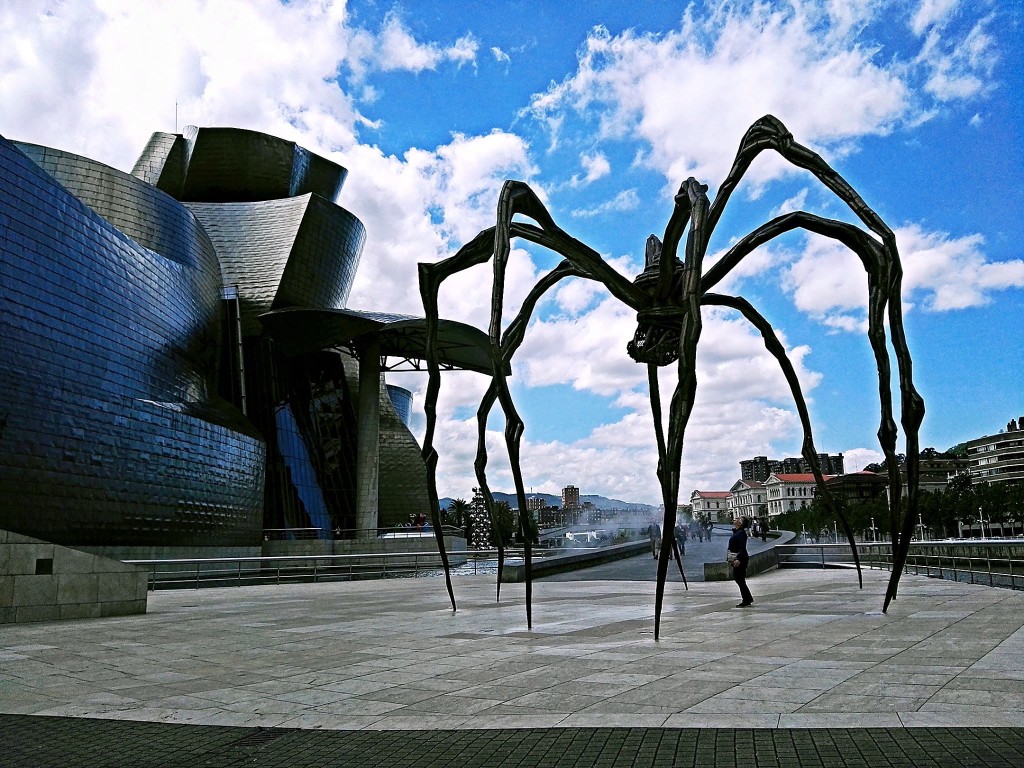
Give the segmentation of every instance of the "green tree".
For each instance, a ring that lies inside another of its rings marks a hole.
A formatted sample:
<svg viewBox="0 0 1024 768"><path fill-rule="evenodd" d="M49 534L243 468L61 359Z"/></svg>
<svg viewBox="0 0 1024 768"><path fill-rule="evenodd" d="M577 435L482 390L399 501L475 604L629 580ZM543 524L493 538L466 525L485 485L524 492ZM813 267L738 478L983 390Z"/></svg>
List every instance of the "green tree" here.
<svg viewBox="0 0 1024 768"><path fill-rule="evenodd" d="M503 501L499 501L494 503L494 524L492 528L491 539L492 546L497 546L498 541L496 532L500 532L501 540L507 545L513 542L514 535L518 526L517 522L508 502Z"/></svg>
<svg viewBox="0 0 1024 768"><path fill-rule="evenodd" d="M464 527L467 523L469 518L470 505L465 499L457 498L450 503L445 516L445 519L448 524L460 527Z"/></svg>

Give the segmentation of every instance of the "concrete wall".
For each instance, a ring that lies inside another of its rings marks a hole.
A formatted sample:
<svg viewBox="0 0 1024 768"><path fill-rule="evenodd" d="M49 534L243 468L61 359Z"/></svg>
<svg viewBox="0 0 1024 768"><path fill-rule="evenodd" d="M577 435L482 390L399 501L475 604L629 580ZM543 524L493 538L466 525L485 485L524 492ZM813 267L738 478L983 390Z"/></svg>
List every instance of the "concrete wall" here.
<svg viewBox="0 0 1024 768"><path fill-rule="evenodd" d="M636 556L640 552L650 551L650 542L645 540L592 549L560 550L566 554L536 558L531 564L531 576L535 579L589 567L603 563ZM502 582L517 583L525 581L525 565L506 565L502 569Z"/></svg>
<svg viewBox="0 0 1024 768"><path fill-rule="evenodd" d="M779 561L778 554L775 548L775 544L786 544L792 541L795 536L794 532L781 531L770 534L774 539L770 547L750 555L747 568L747 576L749 577L778 568ZM712 562L704 564L704 581L733 580L732 566L724 561L724 551L722 562Z"/></svg>
<svg viewBox="0 0 1024 768"><path fill-rule="evenodd" d="M147 574L143 569L0 529L0 624L103 617L145 613L147 604Z"/></svg>

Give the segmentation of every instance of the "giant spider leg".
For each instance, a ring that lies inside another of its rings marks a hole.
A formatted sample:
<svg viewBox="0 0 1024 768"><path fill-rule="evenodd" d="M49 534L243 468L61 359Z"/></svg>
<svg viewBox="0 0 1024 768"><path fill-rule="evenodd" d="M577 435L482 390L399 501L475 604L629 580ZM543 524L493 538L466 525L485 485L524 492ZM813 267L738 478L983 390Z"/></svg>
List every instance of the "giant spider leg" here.
<svg viewBox="0 0 1024 768"><path fill-rule="evenodd" d="M567 262L563 262L557 268L540 280L531 291L517 316L503 335L500 347L502 369L509 367L514 354L524 339L526 325L538 300L550 287L566 277L580 274ZM485 499L493 499L486 477L487 451L486 446L486 426L493 404L498 398L498 381L493 377L482 399L477 412L477 451L474 465L477 479ZM514 468L519 467L519 448L522 430L506 431L506 443L510 461ZM525 557L526 594L528 628L532 626L532 588L531 557ZM504 542L498 531L498 571L496 585L496 600L500 601L500 592L504 562ZM519 527L525 531L529 527L527 522L528 512L524 501L520 501ZM497 517L492 515L492 525L497 526Z"/></svg>
<svg viewBox="0 0 1024 768"><path fill-rule="evenodd" d="M702 328L700 309L700 284L704 251L701 247L708 209L707 188L691 178L684 182L676 199L677 210L685 210L691 223L687 239L679 289L679 305L669 312L679 324L679 356L677 366L677 384L669 407L669 425L665 452L666 462L660 462L662 471L661 484L665 506L663 530L671 529L673 537L676 518L682 453L685 431L694 404L696 392L696 352ZM658 561L655 603L655 640L660 639L660 624L670 551L663 545ZM662 252L660 267L659 288L668 268L676 269L671 248Z"/></svg>
<svg viewBox="0 0 1024 768"><path fill-rule="evenodd" d="M818 155L795 141L779 120L769 115L756 122L744 136L729 174L711 206L706 195L707 188L691 178L681 185L666 231L655 284L634 285L610 268L597 253L559 229L537 196L522 182L508 181L501 190L496 226L482 232L451 258L432 266L420 265L420 287L427 319L428 358L427 429L423 455L430 472L432 501L436 504L436 452L433 447L439 379L437 352L438 294L441 282L453 274L494 257L489 347L492 381L478 411L478 475L493 520L493 501L486 483L485 422L495 401L500 402L506 418L505 440L514 475L522 531L526 526L525 493L518 462L523 425L512 400L506 373L539 297L563 277L573 275L599 281L617 298L637 311L638 330L628 349L635 360L647 362L659 455L658 474L665 506L663 546L659 554L655 614L655 639L659 639L665 580L672 550L681 569L681 560L674 539L683 439L696 394L696 351L701 332L700 298L752 249L786 231L799 227L843 242L861 258L869 277L869 337L878 370L881 416L878 437L888 466L894 563L884 607L895 597L918 502L919 427L924 413L923 402L913 386L911 362L902 323L900 284L902 273L893 233L843 178ZM701 280L701 270L708 242L731 194L754 158L764 149L774 149L792 164L810 171L857 215L880 242L856 227L800 212L777 218L744 238ZM506 267L512 237L522 237L562 255L566 260L535 287L523 308L504 334L500 333ZM802 395L787 357L768 323L745 300L711 296L706 303L722 303L741 311L759 330L789 379L805 430L804 451L819 485L823 483ZM897 429L892 414L891 374L884 327L887 310L899 375L903 425L907 442L908 511L900 523L901 487L895 452ZM677 381L669 409L667 439L663 427L656 367L677 360ZM527 614L531 626L530 546L526 546ZM684 262L676 258L678 245L689 223ZM518 213L533 219L540 227L512 220ZM448 563L439 531L439 546L448 577ZM845 517L839 515L852 546L853 538ZM455 609L454 596L449 578L447 586ZM504 550L499 545L499 572Z"/></svg>
<svg viewBox="0 0 1024 768"><path fill-rule="evenodd" d="M660 399L660 386L657 373L659 367L653 364L648 364L648 380L652 413L653 418L659 459L657 469L657 475L660 487L664 490L666 481L664 470L667 460ZM672 531L666 534L669 538L675 557L676 562L686 590L688 590L688 584L682 563L674 525ZM662 536L662 547L665 547L666 536ZM663 493L663 504L666 499Z"/></svg>
<svg viewBox="0 0 1024 768"><path fill-rule="evenodd" d="M775 332L770 323L748 302L744 298L715 294L704 294L701 304L727 306L738 311L760 331L766 348L777 360L789 385L801 421L803 432L802 454L810 465L815 479L816 487L829 513L838 517L843 524L844 532L851 546L858 577L859 587L863 589L863 578L859 556L853 532L844 513L825 484L814 444L809 414L795 370Z"/></svg>
<svg viewBox="0 0 1024 768"><path fill-rule="evenodd" d="M418 271L420 292L425 312L425 347L428 372L428 383L424 406L426 425L424 440L421 454L427 468L428 482L428 496L431 506L431 516L436 539L444 570L447 590L453 611L457 609L450 573L450 567L440 523L439 502L436 484L436 470L438 455L433 443L436 426L436 405L440 389L440 367L438 359L437 338L439 321L438 298L441 282L450 274L486 260L493 237L486 229L469 242L454 256L437 264L419 264Z"/></svg>
<svg viewBox="0 0 1024 768"><path fill-rule="evenodd" d="M428 424L424 442L423 455L428 465L432 495L436 500L436 451L432 448L436 421L436 403L440 386L439 366L435 349L438 318L438 296L441 283L451 275L495 257L491 320L489 332L492 381L478 411L478 448L475 466L488 511L498 533L499 549L499 572L497 592L499 597L504 550L485 473L486 461L485 431L487 418L495 398L501 403L506 419L505 439L515 482L520 514L520 529L526 531L528 514L519 460L519 448L523 427L507 386L505 370L522 341L530 315L541 295L561 278L574 275L600 281L615 296L636 310L650 305L650 299L605 263L598 254L557 227L533 191L522 182L508 181L503 187L498 206L498 225L482 232L454 256L435 265L420 265L420 288L427 320L427 360L430 376L425 407ZM500 329L504 289L504 273L512 237L521 237L544 246L566 257L566 261L536 286L502 339ZM525 537L528 624L532 626L531 542ZM447 558L441 541L439 545L454 611L455 601L450 582ZM519 212L542 224L540 228L511 220Z"/></svg>
<svg viewBox="0 0 1024 768"><path fill-rule="evenodd" d="M847 223L823 218L803 211L797 211L771 220L740 240L706 273L702 282L702 290L706 291L717 283L743 258L757 247L786 232L799 228L837 240L845 245L860 258L868 276L869 288L869 338L881 379L888 381L888 355L886 351L884 327L882 317L886 295L876 290L877 276L885 262L883 248L875 239L861 229ZM856 541L846 518L835 506L825 490L826 504L841 520L858 569L858 581L862 588L863 584ZM818 465L816 451L808 457L806 442L810 433L798 392L793 390L804 427L804 454L814 471ZM770 332L770 325L762 326L753 316L734 304L728 304L744 313L764 334L766 326ZM776 351L770 348L782 365L786 365ZM888 391L880 390L880 399L884 400ZM819 489L825 489L815 474Z"/></svg>
<svg viewBox="0 0 1024 768"><path fill-rule="evenodd" d="M902 271L893 232L843 178L816 153L794 141L792 135L776 117L766 115L754 123L744 136L729 174L720 188L708 217L709 224L705 234L705 245L737 184L754 158L764 149L773 149L794 165L809 171L844 202L872 233L881 239L880 261L869 273L869 279L875 278L869 309L869 335L878 366L881 413L878 440L885 456L889 478L890 529L892 533L894 565L884 603L883 612L897 592L901 568L909 550L909 538L919 498L919 430L924 414L924 403L912 382L912 363L903 331L900 287ZM901 399L901 419L907 444L906 460L908 487L906 511L900 527L902 489L896 452L897 430L893 416L889 361L885 348L882 320L887 305L895 355L898 369Z"/></svg>

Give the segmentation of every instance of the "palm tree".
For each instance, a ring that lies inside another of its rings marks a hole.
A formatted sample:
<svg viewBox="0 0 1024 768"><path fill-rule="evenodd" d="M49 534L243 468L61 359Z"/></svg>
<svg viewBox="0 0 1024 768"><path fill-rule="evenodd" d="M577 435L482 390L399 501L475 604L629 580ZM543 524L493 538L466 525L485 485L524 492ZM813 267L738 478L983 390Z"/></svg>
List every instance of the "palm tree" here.
<svg viewBox="0 0 1024 768"><path fill-rule="evenodd" d="M461 527L465 525L470 507L469 503L465 499L460 498L452 500L447 509L446 519L449 524Z"/></svg>

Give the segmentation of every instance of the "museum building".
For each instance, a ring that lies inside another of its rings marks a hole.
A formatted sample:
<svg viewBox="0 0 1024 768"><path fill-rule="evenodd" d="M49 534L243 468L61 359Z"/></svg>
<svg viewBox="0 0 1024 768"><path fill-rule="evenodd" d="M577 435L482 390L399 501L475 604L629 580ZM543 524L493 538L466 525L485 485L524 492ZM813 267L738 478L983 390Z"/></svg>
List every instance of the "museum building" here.
<svg viewBox="0 0 1024 768"><path fill-rule="evenodd" d="M331 537L341 531L394 525L429 509L426 468L408 424L410 393L383 383L388 354L408 362L424 355L424 320L345 308L367 234L360 220L336 203L348 171L289 141L243 129L187 127L182 134L154 133L130 174L58 149L0 140L0 528L60 544L133 556L215 547L221 554L252 553L269 531ZM459 324L441 320L439 355L444 366L485 370L485 336Z"/></svg>

